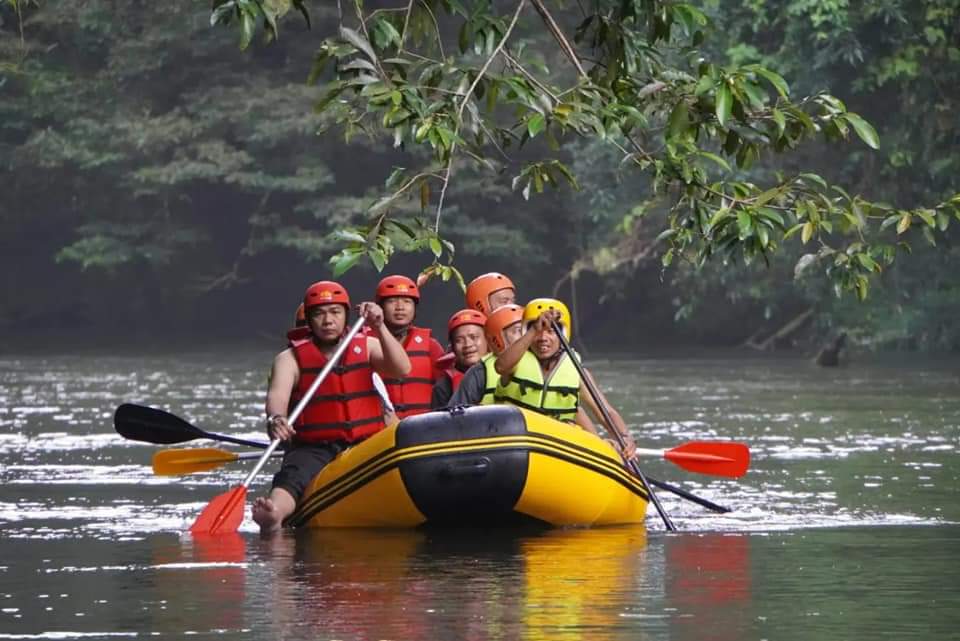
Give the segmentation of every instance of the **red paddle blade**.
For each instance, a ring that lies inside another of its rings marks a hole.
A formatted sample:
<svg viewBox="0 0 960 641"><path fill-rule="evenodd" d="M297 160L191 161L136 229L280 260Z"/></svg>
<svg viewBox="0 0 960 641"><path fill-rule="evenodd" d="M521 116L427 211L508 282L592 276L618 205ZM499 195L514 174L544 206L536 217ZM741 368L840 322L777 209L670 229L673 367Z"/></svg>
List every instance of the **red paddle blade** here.
<svg viewBox="0 0 960 641"><path fill-rule="evenodd" d="M207 534L230 533L236 532L244 517L247 488L241 485L215 497L204 509L190 528L192 534Z"/></svg>
<svg viewBox="0 0 960 641"><path fill-rule="evenodd" d="M749 448L744 444L732 442L698 442L694 441L677 447L665 452L664 457L685 470L705 474L737 478L743 476L748 469L750 458Z"/></svg>

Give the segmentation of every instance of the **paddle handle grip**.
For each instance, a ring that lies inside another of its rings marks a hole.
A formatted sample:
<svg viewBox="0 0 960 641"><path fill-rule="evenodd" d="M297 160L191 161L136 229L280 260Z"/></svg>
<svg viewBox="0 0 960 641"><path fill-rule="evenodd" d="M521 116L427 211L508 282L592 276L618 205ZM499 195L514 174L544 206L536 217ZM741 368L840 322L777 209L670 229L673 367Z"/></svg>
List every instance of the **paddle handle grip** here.
<svg viewBox="0 0 960 641"><path fill-rule="evenodd" d="M645 456L643 455L649 456L664 457L667 451L660 449L636 448L636 452L638 455Z"/></svg>
<svg viewBox="0 0 960 641"><path fill-rule="evenodd" d="M626 441L614 422L606 406L601 400L599 392L587 375L582 365L574 355L559 324L555 321L551 321L551 326L565 352L574 365L599 409L604 420L622 448L626 448ZM668 531L675 531L676 527L660 503L652 487L648 482L636 462L632 459L627 462L627 466L642 483Z"/></svg>
<svg viewBox="0 0 960 641"><path fill-rule="evenodd" d="M328 360L304 395L288 418L288 423L293 424L305 408L316 391L339 361L354 337L364 325L365 319L361 316L352 326L340 342L334 353ZM279 439L273 439L254 467L240 485L247 488L269 459L281 442Z"/></svg>

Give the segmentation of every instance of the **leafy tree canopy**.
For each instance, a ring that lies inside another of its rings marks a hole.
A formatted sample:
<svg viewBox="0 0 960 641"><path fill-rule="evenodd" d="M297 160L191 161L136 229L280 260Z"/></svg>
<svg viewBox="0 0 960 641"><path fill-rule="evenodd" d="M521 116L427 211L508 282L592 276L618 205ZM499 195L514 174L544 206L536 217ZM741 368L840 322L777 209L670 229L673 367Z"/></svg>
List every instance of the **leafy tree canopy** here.
<svg viewBox="0 0 960 641"><path fill-rule="evenodd" d="M960 194L928 206L898 207L854 194L810 171L778 172L762 183L749 179L745 172L776 154L795 151L817 137L832 142L856 138L876 150L880 140L872 125L824 90L796 98L781 74L762 64L720 64L703 47L710 25L707 15L689 3L652 0L581 3L564 8L539 0L520 0L512 3L447 0L412 0L364 6L360 1L339 3L338 31L325 40L316 54L311 80L328 80L316 111L333 114L348 138L361 134L402 147L423 146L430 151L429 163L414 171L396 170L387 181L388 192L369 208L369 223L339 232L346 246L333 260L339 274L367 256L379 270L391 256L398 238L406 237L415 247L430 246L438 261L429 269L448 276L453 270L439 262L454 249L441 235L448 188L463 165L474 164L500 176L525 198L549 188L580 188L577 178L562 156L562 146L574 138L604 141L619 152L620 162L636 170L664 210L662 265L681 259L701 266L715 256L767 263L785 242L800 242L806 250L795 266L798 274L815 266L822 269L838 291L851 290L866 299L871 277L891 265L916 232L932 243L960 214ZM270 39L278 36L277 20L294 8L307 15L304 3L260 0L215 0L211 21L238 24L242 49L250 44L259 25ZM404 198L420 201L419 229L403 223L395 213ZM621 231L628 237L634 229L627 223Z"/></svg>

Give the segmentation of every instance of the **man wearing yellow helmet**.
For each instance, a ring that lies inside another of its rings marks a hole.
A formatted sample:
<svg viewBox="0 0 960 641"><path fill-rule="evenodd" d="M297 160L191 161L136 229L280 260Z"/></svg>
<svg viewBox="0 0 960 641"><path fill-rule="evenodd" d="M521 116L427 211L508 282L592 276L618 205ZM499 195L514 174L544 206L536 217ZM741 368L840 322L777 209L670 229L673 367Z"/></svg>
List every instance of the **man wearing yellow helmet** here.
<svg viewBox="0 0 960 641"><path fill-rule="evenodd" d="M555 299L540 298L532 301L524 308L523 321L527 329L523 335L500 353L495 361L495 370L500 376L495 395L496 402L512 404L548 415L561 421L575 422L588 431L597 433L593 423L583 410L585 405L598 420L602 417L597 401L609 409L614 425L605 427L610 430L616 429L623 437L627 445L624 455L630 458L634 455L636 447L620 414L612 408L595 384L599 398L595 401L570 358L561 348L559 339L552 329L551 322L558 322L568 342L571 335L571 317L565 304ZM585 375L593 382L592 375L584 368Z"/></svg>

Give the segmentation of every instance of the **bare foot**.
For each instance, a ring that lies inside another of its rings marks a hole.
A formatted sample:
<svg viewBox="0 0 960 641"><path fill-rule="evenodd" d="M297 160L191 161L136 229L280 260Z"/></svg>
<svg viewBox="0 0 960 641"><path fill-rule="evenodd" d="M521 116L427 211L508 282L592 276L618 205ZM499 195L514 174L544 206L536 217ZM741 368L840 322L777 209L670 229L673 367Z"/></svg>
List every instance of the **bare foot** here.
<svg viewBox="0 0 960 641"><path fill-rule="evenodd" d="M261 534L272 534L280 531L283 517L281 512L270 498L264 497L259 497L254 502L252 508L252 516L254 520L260 527Z"/></svg>

